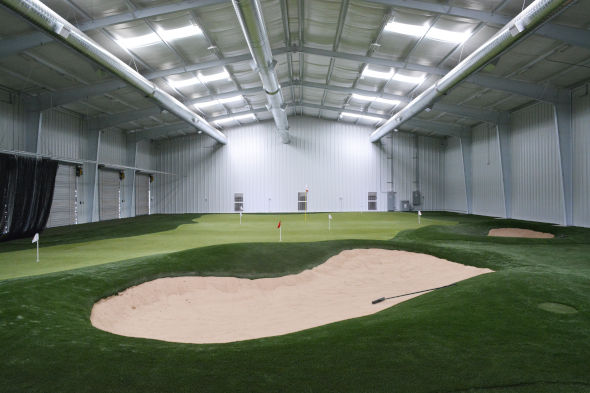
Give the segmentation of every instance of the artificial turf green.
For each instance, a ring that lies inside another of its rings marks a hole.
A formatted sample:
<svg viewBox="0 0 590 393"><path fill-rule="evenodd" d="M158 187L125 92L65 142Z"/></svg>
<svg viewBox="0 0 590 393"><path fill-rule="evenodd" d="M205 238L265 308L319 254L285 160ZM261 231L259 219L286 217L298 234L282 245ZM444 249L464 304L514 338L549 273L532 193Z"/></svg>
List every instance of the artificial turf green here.
<svg viewBox="0 0 590 393"><path fill-rule="evenodd" d="M401 232L392 240L377 237L351 240L329 240L313 242L220 244L40 275L0 281L0 392L440 392L590 392L590 230L478 217L441 214L434 219L459 223L453 226L428 226ZM253 278L292 274L319 264L344 249L368 247L425 252L461 263L494 269L496 273L475 277L456 286L425 294L373 315L332 324L288 335L227 344L206 345L180 344L118 336L95 329L88 320L93 302L127 287L162 276L187 275L217 275ZM555 233L555 240L491 238L485 236L490 227L517 226ZM552 313L537 306L547 302L565 304L579 311L573 314ZM185 219L172 215L170 223ZM164 226L166 217L154 217ZM313 238L315 229L304 235Z"/></svg>

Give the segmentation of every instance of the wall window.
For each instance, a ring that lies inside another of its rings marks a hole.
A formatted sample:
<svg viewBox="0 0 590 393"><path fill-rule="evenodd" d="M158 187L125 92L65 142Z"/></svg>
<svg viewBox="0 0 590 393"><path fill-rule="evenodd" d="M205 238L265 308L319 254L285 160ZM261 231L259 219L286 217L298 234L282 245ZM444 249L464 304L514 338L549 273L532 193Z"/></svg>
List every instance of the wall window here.
<svg viewBox="0 0 590 393"><path fill-rule="evenodd" d="M237 212L243 211L243 193L235 193L234 196L234 211Z"/></svg>
<svg viewBox="0 0 590 393"><path fill-rule="evenodd" d="M369 211L373 210L373 211L377 210L377 193L375 192L368 192L368 209Z"/></svg>
<svg viewBox="0 0 590 393"><path fill-rule="evenodd" d="M306 211L307 209L307 197L306 192L298 192L298 211Z"/></svg>

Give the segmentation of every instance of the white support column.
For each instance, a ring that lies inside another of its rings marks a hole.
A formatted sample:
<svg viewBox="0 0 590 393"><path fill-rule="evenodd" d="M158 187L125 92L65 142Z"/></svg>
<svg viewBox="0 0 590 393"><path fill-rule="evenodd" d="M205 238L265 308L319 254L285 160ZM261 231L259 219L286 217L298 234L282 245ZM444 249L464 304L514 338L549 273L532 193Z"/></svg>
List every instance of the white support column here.
<svg viewBox="0 0 590 393"><path fill-rule="evenodd" d="M510 141L510 131L511 127L509 118L500 122L496 125L501 165L502 179L504 199L505 213L505 218L512 218L512 210L511 203L512 199L511 178L512 169L511 168Z"/></svg>
<svg viewBox="0 0 590 393"><path fill-rule="evenodd" d="M572 115L572 97L571 90L561 94L558 101L554 105L556 138L558 142L561 174L561 179L563 203L563 223L566 225L573 225L573 138Z"/></svg>
<svg viewBox="0 0 590 393"><path fill-rule="evenodd" d="M123 217L135 217L135 170L125 170L126 179L125 177L126 185L124 189L125 210ZM137 158L138 142L134 133L126 136L126 152L127 164L135 168L137 167Z"/></svg>
<svg viewBox="0 0 590 393"><path fill-rule="evenodd" d="M100 153L101 137L102 131L96 131L96 162L90 166L92 166L93 179L92 177L91 179L93 183L93 188L92 203L90 207L91 217L91 222L96 222L100 220L99 213L99 197L98 182L99 178L98 173L98 165L100 157Z"/></svg>
<svg viewBox="0 0 590 393"><path fill-rule="evenodd" d="M37 135L36 142L36 152L37 154L41 154L41 140L42 136L43 118L43 112L39 112L38 119Z"/></svg>
<svg viewBox="0 0 590 393"><path fill-rule="evenodd" d="M464 174L465 187L467 207L467 213L472 215L472 138L470 134L468 135L462 135L460 138L460 142L462 154Z"/></svg>

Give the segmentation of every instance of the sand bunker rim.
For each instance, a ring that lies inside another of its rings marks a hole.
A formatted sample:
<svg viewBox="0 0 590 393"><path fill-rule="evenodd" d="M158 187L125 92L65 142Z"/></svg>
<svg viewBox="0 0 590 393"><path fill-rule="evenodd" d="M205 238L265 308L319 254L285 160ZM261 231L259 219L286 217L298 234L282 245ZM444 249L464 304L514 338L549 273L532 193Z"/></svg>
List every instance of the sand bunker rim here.
<svg viewBox="0 0 590 393"><path fill-rule="evenodd" d="M536 231L528 229L520 228L493 228L488 231L488 236L493 237L509 237L520 238L543 239L551 239L555 237L553 234L544 232Z"/></svg>
<svg viewBox="0 0 590 393"><path fill-rule="evenodd" d="M382 296L390 296L443 286L492 271L463 265L425 254L377 249L345 250L312 269L296 274L274 278L244 279L233 277L206 277L192 276L163 278L147 282L127 289L114 296L98 301L92 309L91 322L96 328L123 336L157 339L165 341L191 343L225 343L287 334L348 319L370 315L422 294L412 295L373 305L371 301Z"/></svg>

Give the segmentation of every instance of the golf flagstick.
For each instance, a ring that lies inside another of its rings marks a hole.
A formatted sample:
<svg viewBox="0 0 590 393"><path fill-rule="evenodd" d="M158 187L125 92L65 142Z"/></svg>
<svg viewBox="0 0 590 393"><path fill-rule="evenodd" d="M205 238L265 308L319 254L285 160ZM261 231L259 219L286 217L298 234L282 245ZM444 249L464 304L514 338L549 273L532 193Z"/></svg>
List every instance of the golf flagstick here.
<svg viewBox="0 0 590 393"><path fill-rule="evenodd" d="M36 243L36 254L37 256L36 261L38 264L39 260L39 235L40 234L36 233L33 238L32 243Z"/></svg>
<svg viewBox="0 0 590 393"><path fill-rule="evenodd" d="M328 219L329 227L329 231L331 231L331 224L332 216L333 215L329 214Z"/></svg>
<svg viewBox="0 0 590 393"><path fill-rule="evenodd" d="M279 230L279 237L280 235L279 241L282 242L282 231L281 222L280 220L277 227Z"/></svg>
<svg viewBox="0 0 590 393"><path fill-rule="evenodd" d="M240 226L242 223L242 211L239 212L240 220Z"/></svg>
<svg viewBox="0 0 590 393"><path fill-rule="evenodd" d="M422 216L421 210L418 210L418 224L422 223L421 222L421 214Z"/></svg>

